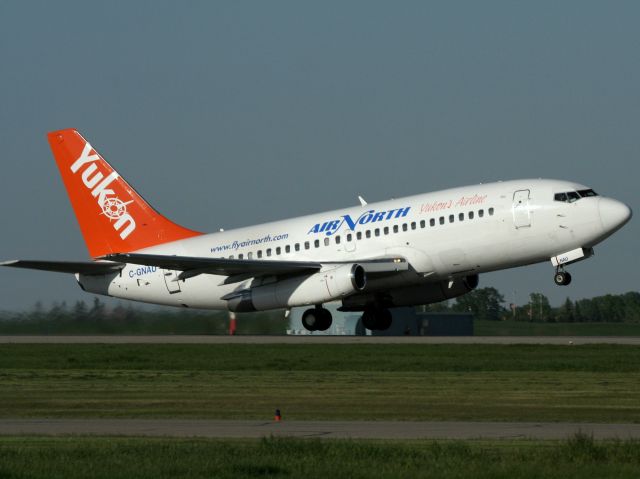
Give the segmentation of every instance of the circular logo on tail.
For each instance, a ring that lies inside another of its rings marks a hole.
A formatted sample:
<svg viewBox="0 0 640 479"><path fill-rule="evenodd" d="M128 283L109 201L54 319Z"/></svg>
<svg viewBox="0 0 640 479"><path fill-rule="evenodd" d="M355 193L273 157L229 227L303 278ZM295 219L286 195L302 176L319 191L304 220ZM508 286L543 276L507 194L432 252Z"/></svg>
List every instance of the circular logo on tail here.
<svg viewBox="0 0 640 479"><path fill-rule="evenodd" d="M111 219L117 219L121 217L127 213L127 204L115 196L110 198L106 198L102 206L102 210L104 215Z"/></svg>

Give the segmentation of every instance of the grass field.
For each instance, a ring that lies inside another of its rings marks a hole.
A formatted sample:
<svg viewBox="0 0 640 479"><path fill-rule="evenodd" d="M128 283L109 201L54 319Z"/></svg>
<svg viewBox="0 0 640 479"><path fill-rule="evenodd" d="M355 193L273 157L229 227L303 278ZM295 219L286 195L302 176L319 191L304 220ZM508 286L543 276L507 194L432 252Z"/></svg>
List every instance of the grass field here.
<svg viewBox="0 0 640 479"><path fill-rule="evenodd" d="M224 441L220 440L121 438L0 438L0 477L59 478L173 478L177 477L206 478L304 477L308 479L333 477L366 478L432 477L443 478L575 478L594 477L637 478L640 473L640 442L634 441L596 442L583 434L562 442L505 441L500 442L478 441L463 442L318 440L276 439Z"/></svg>
<svg viewBox="0 0 640 479"><path fill-rule="evenodd" d="M286 419L452 420L640 422L640 348L616 345L554 346L544 345L249 345L29 345L3 345L0 354L0 417L165 417L243 419L271 419L275 409L280 407Z"/></svg>
<svg viewBox="0 0 640 479"><path fill-rule="evenodd" d="M597 322L551 323L516 321L488 321L474 320L474 334L478 336L640 336L640 323L613 323Z"/></svg>

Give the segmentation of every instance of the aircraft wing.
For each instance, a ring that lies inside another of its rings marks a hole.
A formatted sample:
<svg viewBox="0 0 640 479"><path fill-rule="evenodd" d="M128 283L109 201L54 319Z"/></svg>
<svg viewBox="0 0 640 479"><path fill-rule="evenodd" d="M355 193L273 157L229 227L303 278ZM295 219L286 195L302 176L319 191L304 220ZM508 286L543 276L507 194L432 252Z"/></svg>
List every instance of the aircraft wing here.
<svg viewBox="0 0 640 479"><path fill-rule="evenodd" d="M78 273L88 275L102 275L120 271L126 264L114 262L83 262L61 261L20 260L12 260L10 261L0 262L0 266L41 270L55 272L70 273L74 274Z"/></svg>
<svg viewBox="0 0 640 479"><path fill-rule="evenodd" d="M344 262L325 262L235 259L194 257L129 253L125 254L111 254L101 258L109 261L85 262L63 261L17 260L1 262L0 266L42 270L46 271L88 275L101 275L118 272L125 267L126 263L160 267L160 268L181 271L177 279L186 279L202 274L213 274L227 277L222 284L231 284L255 277L271 275L282 275L309 274L321 270L325 265L336 264L344 264ZM352 261L359 264L370 274L391 273L408 269L408 264L405 259L397 257L385 257Z"/></svg>
<svg viewBox="0 0 640 479"><path fill-rule="evenodd" d="M125 254L111 254L104 257L104 259L118 262L160 267L161 268L182 271L177 279L185 279L202 274L214 274L228 277L223 284L229 284L260 276L297 274L312 273L320 270L326 264L344 264L344 262L321 262L241 259L213 258L162 255L127 253ZM390 258L368 259L354 262L362 265L366 272L373 273L395 272L408 269L408 263L402 258Z"/></svg>

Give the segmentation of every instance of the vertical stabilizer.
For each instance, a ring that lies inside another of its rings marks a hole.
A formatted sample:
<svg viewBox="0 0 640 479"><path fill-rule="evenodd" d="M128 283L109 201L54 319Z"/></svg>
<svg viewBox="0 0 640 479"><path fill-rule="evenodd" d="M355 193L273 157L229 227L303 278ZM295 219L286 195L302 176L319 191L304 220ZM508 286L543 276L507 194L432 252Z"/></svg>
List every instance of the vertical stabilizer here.
<svg viewBox="0 0 640 479"><path fill-rule="evenodd" d="M93 258L112 253L129 252L164 243L196 236L201 234L175 224L154 210L100 155L75 129L67 129L48 133L48 140L59 169L90 254Z"/></svg>

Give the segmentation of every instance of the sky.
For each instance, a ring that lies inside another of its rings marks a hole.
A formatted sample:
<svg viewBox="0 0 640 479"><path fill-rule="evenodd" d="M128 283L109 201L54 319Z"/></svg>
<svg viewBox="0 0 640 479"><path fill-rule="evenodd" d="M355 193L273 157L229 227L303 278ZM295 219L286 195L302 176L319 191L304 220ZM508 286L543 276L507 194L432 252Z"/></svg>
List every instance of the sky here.
<svg viewBox="0 0 640 479"><path fill-rule="evenodd" d="M159 211L180 224L201 231L215 231L355 205L359 194L370 202L452 187L506 179L547 177L577 181L640 210L640 52L640 2L411 1L389 2L363 1L236 1L0 2L0 162L2 166L0 259L87 260L88 254L46 140L47 131L75 127ZM572 285L560 288L553 283L550 263L482 275L480 285L497 287L508 300L524 304L530 291L545 293L552 302L637 290L640 278L636 247L640 227L637 218L597 248L594 258L571 266ZM93 300L79 289L71 275L0 268L0 310L23 310L41 302Z"/></svg>

